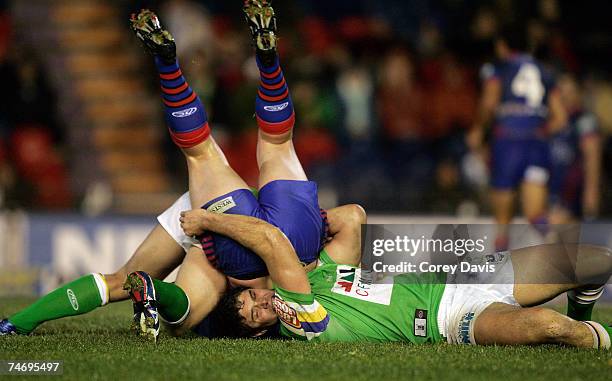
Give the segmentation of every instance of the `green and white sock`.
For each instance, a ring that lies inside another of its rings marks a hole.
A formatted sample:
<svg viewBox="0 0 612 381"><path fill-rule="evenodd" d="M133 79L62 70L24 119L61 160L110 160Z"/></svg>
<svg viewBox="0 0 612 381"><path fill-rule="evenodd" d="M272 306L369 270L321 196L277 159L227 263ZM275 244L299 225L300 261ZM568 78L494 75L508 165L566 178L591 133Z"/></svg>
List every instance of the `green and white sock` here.
<svg viewBox="0 0 612 381"><path fill-rule="evenodd" d="M168 283L157 279L153 279L158 305L158 311L163 321L171 325L177 325L182 323L188 316L190 309L190 302L188 297L180 287L173 283Z"/></svg>
<svg viewBox="0 0 612 381"><path fill-rule="evenodd" d="M573 290L567 292L568 301L567 316L573 319L581 321L586 321L591 319L592 311L596 301L600 298L603 293L604 286L599 286L601 287L581 288Z"/></svg>
<svg viewBox="0 0 612 381"><path fill-rule="evenodd" d="M98 307L105 305L109 302L109 290L103 275L95 273L84 276L69 283L59 288L44 296L28 307L21 311L9 317L9 321L17 328L18 333L23 334L28 334L34 330L38 325L48 321L70 316L74 316L84 314L92 311Z"/></svg>
<svg viewBox="0 0 612 381"><path fill-rule="evenodd" d="M584 321L583 323L589 328L593 336L593 349L610 349L611 345L612 327L593 321Z"/></svg>

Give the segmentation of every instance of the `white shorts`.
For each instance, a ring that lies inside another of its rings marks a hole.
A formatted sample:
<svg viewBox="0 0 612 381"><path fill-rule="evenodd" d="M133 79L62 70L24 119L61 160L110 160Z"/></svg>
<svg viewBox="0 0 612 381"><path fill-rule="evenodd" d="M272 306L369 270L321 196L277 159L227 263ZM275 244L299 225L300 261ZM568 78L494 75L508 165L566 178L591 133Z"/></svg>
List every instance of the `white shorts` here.
<svg viewBox="0 0 612 381"><path fill-rule="evenodd" d="M183 231L180 225L180 212L192 209L188 191L186 192L170 207L157 217L157 219L160 224L177 243L187 252L191 246L200 246L199 242L191 237L186 235Z"/></svg>
<svg viewBox="0 0 612 381"><path fill-rule="evenodd" d="M439 331L446 339L449 344L476 344L474 337L474 324L480 313L491 304L496 302L519 306L513 295L514 285L514 273L510 253L496 253L494 262L488 262L495 265L495 273L485 273L471 274L476 276L470 278L470 274L460 273L454 276L449 276L439 307L437 319Z"/></svg>

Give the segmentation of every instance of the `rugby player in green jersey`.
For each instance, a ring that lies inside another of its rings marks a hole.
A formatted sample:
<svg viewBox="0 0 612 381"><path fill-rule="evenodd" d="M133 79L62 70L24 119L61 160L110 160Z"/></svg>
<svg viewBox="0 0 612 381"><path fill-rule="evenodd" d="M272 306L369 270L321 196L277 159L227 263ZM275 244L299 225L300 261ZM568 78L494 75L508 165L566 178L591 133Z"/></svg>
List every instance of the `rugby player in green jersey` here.
<svg viewBox="0 0 612 381"><path fill-rule="evenodd" d="M226 294L215 312L218 321L224 322L223 333L229 336L256 337L278 321L282 324L281 333L288 337L314 341L403 341L417 344L429 343L525 345L551 343L586 348L610 349L611 327L590 320L591 309L602 288L576 281L582 279L596 280L599 285L604 284L612 273L612 255L609 249L597 246L581 245L572 246L542 245L497 254L496 274L484 284L470 284L446 279L444 274L398 274L390 284L374 284L361 280L361 271L357 266L360 260L360 244L357 239L347 247L345 242L330 242L321 253L318 267L305 274L290 243L280 230L260 220L244 216L213 214L201 209L182 213L181 222L186 234L197 234L205 229L231 237L260 256L266 264L274 285L274 289L234 288ZM565 292L570 296L570 310L567 316L539 305ZM548 284L547 280L572 279L565 284Z"/></svg>

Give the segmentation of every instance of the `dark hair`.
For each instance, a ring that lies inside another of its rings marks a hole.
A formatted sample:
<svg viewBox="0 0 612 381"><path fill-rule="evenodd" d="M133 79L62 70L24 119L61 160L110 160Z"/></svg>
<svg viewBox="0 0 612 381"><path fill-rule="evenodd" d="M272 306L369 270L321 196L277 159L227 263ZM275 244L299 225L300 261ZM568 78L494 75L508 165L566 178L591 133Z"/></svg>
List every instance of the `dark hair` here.
<svg viewBox="0 0 612 381"><path fill-rule="evenodd" d="M251 288L245 287L235 287L227 290L216 307L211 314L214 323L215 331L215 336L220 337L237 338L252 337L261 331L259 328L254 328L247 325L246 320L239 312L241 307L238 301L238 296L244 291Z"/></svg>
<svg viewBox="0 0 612 381"><path fill-rule="evenodd" d="M503 26L499 32L497 36L498 40L504 41L512 51L513 50L521 52L525 52L529 49L526 30L526 26L520 24L512 23Z"/></svg>

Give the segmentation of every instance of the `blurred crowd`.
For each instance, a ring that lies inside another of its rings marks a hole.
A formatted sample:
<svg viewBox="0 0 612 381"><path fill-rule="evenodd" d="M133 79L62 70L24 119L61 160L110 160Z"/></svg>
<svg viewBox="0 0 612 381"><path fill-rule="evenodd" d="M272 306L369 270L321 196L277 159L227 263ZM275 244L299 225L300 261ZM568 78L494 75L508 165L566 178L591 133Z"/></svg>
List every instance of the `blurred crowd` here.
<svg viewBox="0 0 612 381"><path fill-rule="evenodd" d="M0 1L0 81L3 90L0 95L0 208L56 209L60 210L72 207L72 193L70 189L68 168L65 155L62 151L65 143L65 136L61 122L57 117L57 101L56 91L51 86L42 63L33 47L20 45L13 33L11 16L5 1Z"/></svg>
<svg viewBox="0 0 612 381"><path fill-rule="evenodd" d="M295 146L308 175L319 184L322 205L356 202L373 211L449 214L487 213L486 170L467 156L464 134L472 125L478 103L480 66L493 58L493 42L502 22L523 22L528 35L530 46L535 55L560 75L568 72L578 76L586 107L596 114L605 137L603 187L609 188L612 169L607 163L612 155L612 87L607 74L612 40L607 21L593 3L551 0L528 1L506 0L464 2L448 0L297 0L275 2L279 23L281 60L296 109ZM120 2L127 14L144 5L158 11L164 24L176 38L179 58L189 83L206 104L214 133L235 169L251 184L256 184L254 97L259 79L246 27L240 15L241 1L187 0ZM44 71L37 63L35 52L7 50L10 40L10 15L0 7L0 77L5 89L0 102L0 184L5 204L37 205L35 177L21 169L14 142L18 132L45 130L50 150L60 155L64 139L60 122L54 116L53 91L45 81ZM171 174L185 166L177 148L166 142ZM611 215L612 207L604 190L602 211Z"/></svg>

